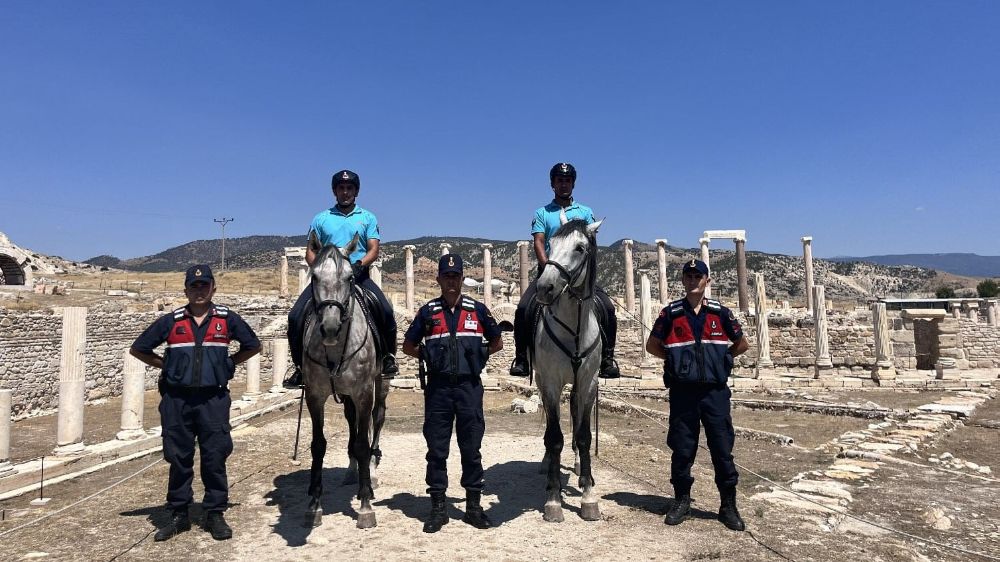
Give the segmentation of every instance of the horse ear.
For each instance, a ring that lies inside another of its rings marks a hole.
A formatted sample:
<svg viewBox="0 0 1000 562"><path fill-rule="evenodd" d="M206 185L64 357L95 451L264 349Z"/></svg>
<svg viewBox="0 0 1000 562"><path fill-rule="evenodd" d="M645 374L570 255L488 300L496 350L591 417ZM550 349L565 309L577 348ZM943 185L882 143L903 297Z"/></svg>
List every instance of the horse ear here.
<svg viewBox="0 0 1000 562"><path fill-rule="evenodd" d="M308 247L314 253L318 254L322 248L322 246L319 241L316 233L314 230L310 232L307 242Z"/></svg>
<svg viewBox="0 0 1000 562"><path fill-rule="evenodd" d="M564 208L560 208L560 225L565 225L568 221L568 219Z"/></svg>
<svg viewBox="0 0 1000 562"><path fill-rule="evenodd" d="M600 220L590 224L586 227L588 235L592 236L596 236L597 231L604 221L604 219Z"/></svg>
<svg viewBox="0 0 1000 562"><path fill-rule="evenodd" d="M359 234L355 233L348 245L344 248L345 256L349 256L354 253L359 243Z"/></svg>

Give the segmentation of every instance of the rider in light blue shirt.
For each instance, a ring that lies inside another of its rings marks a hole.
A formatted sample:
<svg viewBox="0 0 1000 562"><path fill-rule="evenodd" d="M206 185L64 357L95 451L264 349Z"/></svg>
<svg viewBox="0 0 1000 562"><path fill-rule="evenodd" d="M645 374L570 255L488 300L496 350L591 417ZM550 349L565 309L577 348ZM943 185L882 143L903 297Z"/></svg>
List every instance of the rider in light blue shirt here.
<svg viewBox="0 0 1000 562"><path fill-rule="evenodd" d="M349 257L354 273L355 284L378 298L381 310L373 310L384 346L382 361L382 374L386 379L398 374L398 367L395 357L397 342L397 326L391 305L377 285L369 277L369 267L378 258L380 238L378 222L374 214L356 204L356 199L360 189L360 177L350 170L343 170L332 175L331 186L338 204L317 214L310 225L307 237L315 235L321 246L334 245L344 248L357 235L359 244ZM303 333L305 318L305 307L312 295L311 284L300 295L289 314L287 336L295 370L282 384L287 387L294 388L302 385L301 363L303 352ZM311 266L317 257L311 246L307 244L306 262Z"/></svg>
<svg viewBox="0 0 1000 562"><path fill-rule="evenodd" d="M570 163L557 163L550 169L550 183L555 198L550 203L536 210L532 225L533 246L539 265L539 275L547 260L550 249L549 240L561 226L560 213L565 212L567 220L582 219L588 224L595 222L593 211L588 207L573 200L573 192L577 175L575 168ZM529 312L529 308L534 309L535 282L531 282L521 297L515 313L515 356L509 372L512 376L528 376L527 351L531 336L531 320L535 315ZM616 378L620 376L620 371L614 358L614 348L616 340L617 322L614 306L606 292L600 287L596 287L595 296L598 303L598 318L602 326L602 344L603 353L599 375L603 378Z"/></svg>

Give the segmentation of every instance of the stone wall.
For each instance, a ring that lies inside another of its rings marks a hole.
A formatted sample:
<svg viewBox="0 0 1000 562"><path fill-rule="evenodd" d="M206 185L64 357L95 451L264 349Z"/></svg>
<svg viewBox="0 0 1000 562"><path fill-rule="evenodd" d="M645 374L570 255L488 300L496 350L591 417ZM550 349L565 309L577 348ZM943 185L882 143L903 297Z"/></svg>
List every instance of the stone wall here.
<svg viewBox="0 0 1000 562"><path fill-rule="evenodd" d="M963 318L958 320L960 328L959 334L962 348L971 368L987 368L1000 367L1000 327L988 325L985 321L975 322Z"/></svg>

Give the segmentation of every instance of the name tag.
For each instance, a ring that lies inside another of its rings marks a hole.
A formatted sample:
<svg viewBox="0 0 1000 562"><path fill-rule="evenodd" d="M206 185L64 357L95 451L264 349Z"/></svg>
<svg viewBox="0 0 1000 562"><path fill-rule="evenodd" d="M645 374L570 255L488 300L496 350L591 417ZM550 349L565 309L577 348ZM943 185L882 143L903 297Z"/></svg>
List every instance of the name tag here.
<svg viewBox="0 0 1000 562"><path fill-rule="evenodd" d="M478 322L473 320L466 320L464 323L464 328L467 330L477 330L478 326Z"/></svg>

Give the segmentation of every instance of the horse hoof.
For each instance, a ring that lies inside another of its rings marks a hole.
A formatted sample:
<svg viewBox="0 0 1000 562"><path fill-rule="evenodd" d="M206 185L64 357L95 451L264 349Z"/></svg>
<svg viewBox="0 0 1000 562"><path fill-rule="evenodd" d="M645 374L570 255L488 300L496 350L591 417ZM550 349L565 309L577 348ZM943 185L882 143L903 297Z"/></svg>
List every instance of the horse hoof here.
<svg viewBox="0 0 1000 562"><path fill-rule="evenodd" d="M357 472L349 471L345 476L342 482L342 485L351 485L359 483Z"/></svg>
<svg viewBox="0 0 1000 562"><path fill-rule="evenodd" d="M560 523L564 521L563 511L561 505L555 504L546 504L544 507L544 512L543 519L547 522L553 522Z"/></svg>
<svg viewBox="0 0 1000 562"><path fill-rule="evenodd" d="M595 501L594 503L581 503L581 517L586 521L595 521L600 520L601 516L598 505Z"/></svg>
<svg viewBox="0 0 1000 562"><path fill-rule="evenodd" d="M376 515L374 511L364 512L358 514L357 528L361 529L365 529L372 528L377 526Z"/></svg>
<svg viewBox="0 0 1000 562"><path fill-rule="evenodd" d="M306 513L304 522L304 526L309 528L313 528L321 526L322 522L322 516L323 514L321 510L317 510L315 511Z"/></svg>

